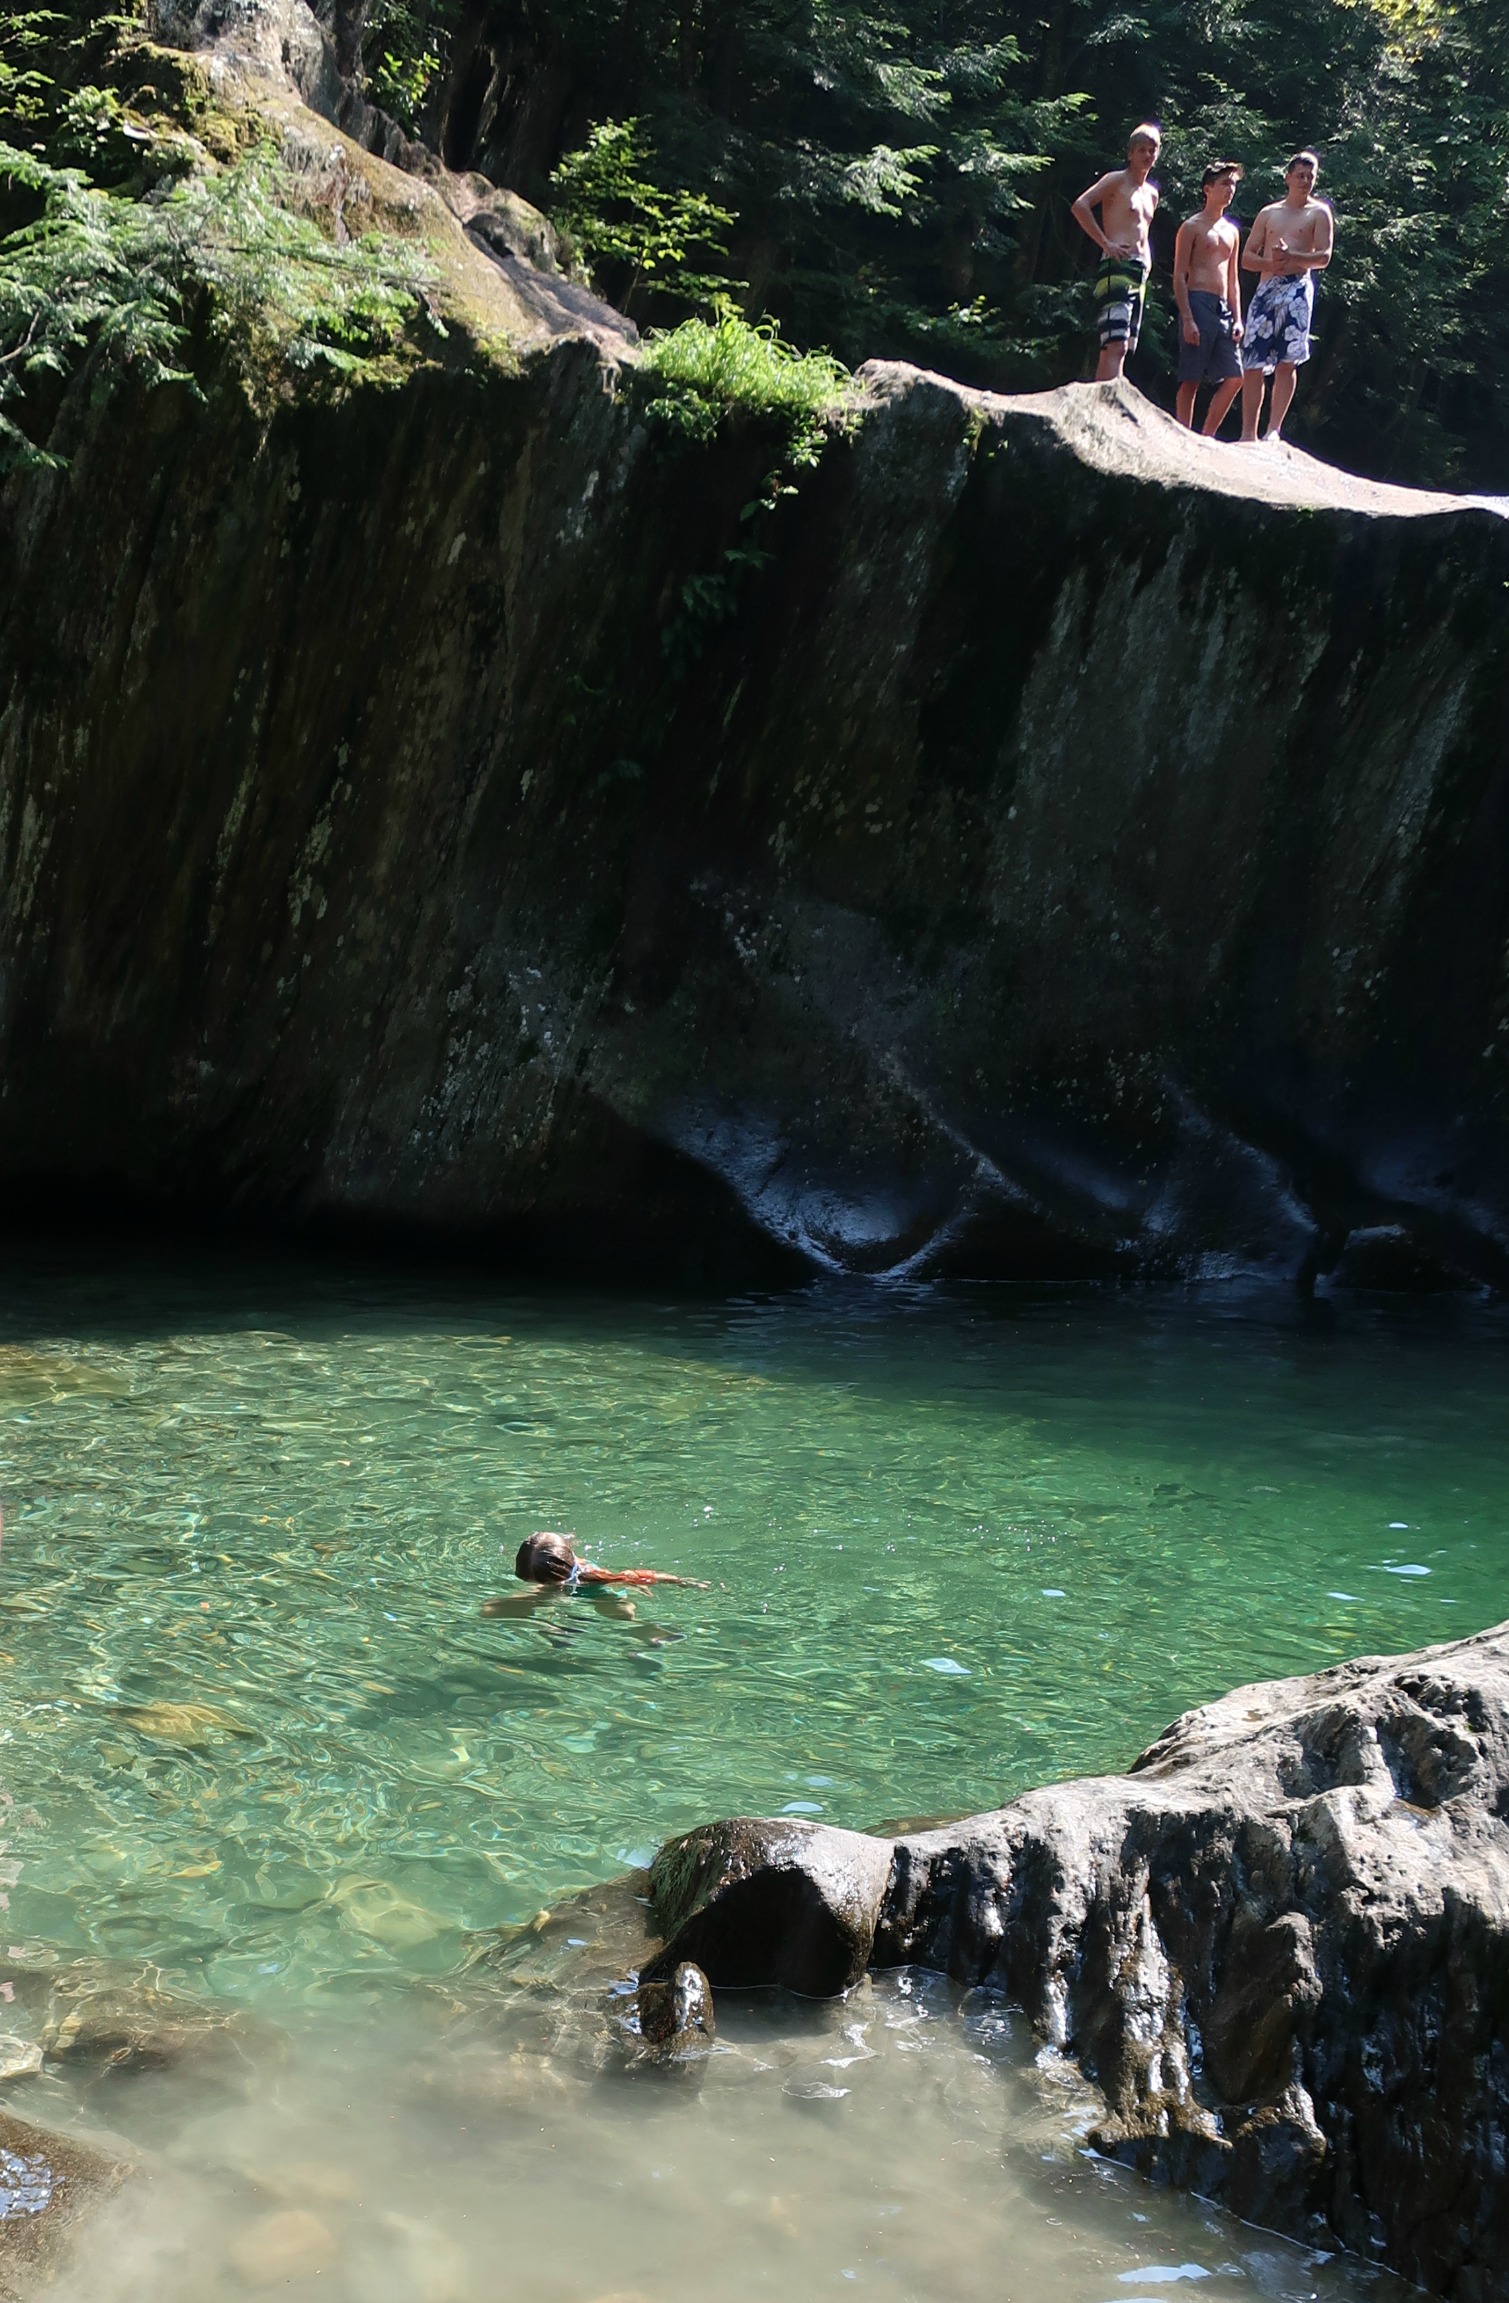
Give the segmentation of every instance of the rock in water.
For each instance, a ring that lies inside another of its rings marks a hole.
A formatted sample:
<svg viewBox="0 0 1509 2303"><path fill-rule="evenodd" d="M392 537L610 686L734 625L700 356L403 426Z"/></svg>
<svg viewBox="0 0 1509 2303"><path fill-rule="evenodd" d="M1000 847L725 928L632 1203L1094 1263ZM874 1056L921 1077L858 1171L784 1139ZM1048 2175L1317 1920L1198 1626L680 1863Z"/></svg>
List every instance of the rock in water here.
<svg viewBox="0 0 1509 2303"><path fill-rule="evenodd" d="M668 1978L645 1978L633 1996L639 2042L648 2055L659 2062L679 2061L706 2051L717 2035L711 1986L704 1972L690 1961L682 1961Z"/></svg>
<svg viewBox="0 0 1509 2303"><path fill-rule="evenodd" d="M694 1831L662 1848L649 1877L659 1923L670 1942L645 1970L650 1978L673 1976L684 1959L695 1962L719 1989L779 1985L803 1994L825 1997L848 1987L866 1971L889 1866L889 1843L801 1820L766 1821L741 1817Z"/></svg>
<svg viewBox="0 0 1509 2303"><path fill-rule="evenodd" d="M339 2248L327 2224L307 2209L288 2209L263 2217L241 2234L230 2250L230 2260L239 2277L252 2288L273 2288L317 2278L334 2268L339 2259Z"/></svg>
<svg viewBox="0 0 1509 2303"><path fill-rule="evenodd" d="M1490 2303L1509 2287L1509 1625L1456 1643L1242 1690L1181 1718L1123 1775L1039 1789L998 1812L892 1841L738 1820L673 1841L657 1861L671 1937L657 1970L693 1956L716 1981L800 1981L797 1988L838 1990L863 1965L919 1964L1004 1989L1104 2092L1097 2147L1308 2243L1346 2246L1460 2303Z"/></svg>
<svg viewBox="0 0 1509 2303"><path fill-rule="evenodd" d="M66 2252L79 2218L117 2188L131 2170L127 2164L70 2137L61 2136L0 2111L0 2303L9 2303L52 2277Z"/></svg>
<svg viewBox="0 0 1509 2303"><path fill-rule="evenodd" d="M135 1978L126 1981L106 1970L82 1965L55 1975L40 2043L48 2063L66 2066L88 2082L179 2069L192 2073L196 2079L223 2085L245 2079L257 2060L266 2063L282 2051L282 2037L272 2026L217 2003L166 1993Z"/></svg>
<svg viewBox="0 0 1509 2303"><path fill-rule="evenodd" d="M473 2291L466 2258L453 2238L433 2223L389 2210L362 2227L354 2243L347 2246L347 2293L359 2294L363 2303L466 2303Z"/></svg>
<svg viewBox="0 0 1509 2303"><path fill-rule="evenodd" d="M217 1706L201 1702L181 1701L154 1701L142 1705L122 1707L118 1715L124 1722L151 1739L199 1750L220 1737L252 1738L254 1731Z"/></svg>
<svg viewBox="0 0 1509 2303"><path fill-rule="evenodd" d="M0 2082L40 2074L43 2064L43 2052L40 2045L14 2034L0 2034Z"/></svg>

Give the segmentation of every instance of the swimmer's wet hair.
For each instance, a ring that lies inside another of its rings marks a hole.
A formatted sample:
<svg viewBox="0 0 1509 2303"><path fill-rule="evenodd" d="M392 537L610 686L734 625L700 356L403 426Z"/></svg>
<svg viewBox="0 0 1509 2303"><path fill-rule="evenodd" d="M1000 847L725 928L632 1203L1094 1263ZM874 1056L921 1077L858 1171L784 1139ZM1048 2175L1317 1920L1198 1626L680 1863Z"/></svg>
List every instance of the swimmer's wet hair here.
<svg viewBox="0 0 1509 2303"><path fill-rule="evenodd" d="M1203 171L1201 179L1202 192L1213 182L1228 178L1235 182L1241 181L1245 173L1243 166L1238 162L1227 160L1212 161Z"/></svg>
<svg viewBox="0 0 1509 2303"><path fill-rule="evenodd" d="M1309 167L1318 174L1320 169L1320 162L1317 154L1308 148L1304 148L1295 152L1286 163L1285 170L1286 176L1298 167L1304 165Z"/></svg>
<svg viewBox="0 0 1509 2303"><path fill-rule="evenodd" d="M559 1533L539 1531L527 1538L517 1552L514 1572L517 1578L535 1583L560 1584L567 1582L578 1562L570 1539Z"/></svg>

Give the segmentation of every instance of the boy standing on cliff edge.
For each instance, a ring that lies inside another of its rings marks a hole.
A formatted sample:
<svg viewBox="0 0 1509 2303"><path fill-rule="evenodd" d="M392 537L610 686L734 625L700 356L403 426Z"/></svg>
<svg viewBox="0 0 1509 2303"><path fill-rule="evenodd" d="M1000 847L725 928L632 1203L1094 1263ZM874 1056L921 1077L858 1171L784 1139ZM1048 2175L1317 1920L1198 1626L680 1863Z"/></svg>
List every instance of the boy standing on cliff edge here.
<svg viewBox="0 0 1509 2303"><path fill-rule="evenodd" d="M1151 261L1150 228L1159 200L1159 189L1148 180L1161 146L1161 133L1153 123L1142 123L1129 138L1126 167L1104 174L1071 204L1075 221L1103 253L1094 284L1100 349L1095 381L1115 381L1122 376L1125 359L1137 346ZM1099 222L1092 211L1100 208Z"/></svg>
<svg viewBox="0 0 1509 2303"><path fill-rule="evenodd" d="M1238 349L1243 337L1238 261L1240 234L1226 213L1244 170L1233 161L1214 161L1204 169L1201 182L1203 209L1180 226L1174 252L1174 289L1181 329L1176 414L1179 422L1192 430L1197 395L1202 382L1215 386L1203 429L1213 437L1242 384L1243 371Z"/></svg>
<svg viewBox="0 0 1509 2303"><path fill-rule="evenodd" d="M1241 257L1242 267L1262 275L1249 304L1243 348L1243 441L1256 441L1266 375L1274 377L1265 439L1278 440L1297 382L1297 366L1310 358L1315 273L1329 265L1334 245L1334 219L1328 203L1313 196L1320 164L1314 151L1300 150L1286 164L1286 197L1261 209Z"/></svg>

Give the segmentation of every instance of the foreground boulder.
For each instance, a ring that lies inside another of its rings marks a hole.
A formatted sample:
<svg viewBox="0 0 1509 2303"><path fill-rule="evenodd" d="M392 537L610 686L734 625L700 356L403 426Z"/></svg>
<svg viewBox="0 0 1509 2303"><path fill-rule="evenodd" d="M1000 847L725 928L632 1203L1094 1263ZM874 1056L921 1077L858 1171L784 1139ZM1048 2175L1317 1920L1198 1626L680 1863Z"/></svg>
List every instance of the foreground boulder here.
<svg viewBox="0 0 1509 2303"><path fill-rule="evenodd" d="M742 1988L777 1985L811 1996L829 1996L855 1983L868 1966L889 1865L888 1842L795 1820L774 1823L736 1818L689 1834L663 1848L650 1873L650 1889L659 1923L673 1942L645 1970L651 1976L671 1976L682 1960L695 1961L715 1987Z"/></svg>
<svg viewBox="0 0 1509 2303"><path fill-rule="evenodd" d="M1179 1720L1123 1775L1039 1789L996 1813L891 1841L783 1822L714 1825L664 1849L652 1873L669 1939L656 1971L692 1956L715 1982L783 1981L812 1992L842 1988L866 1939L870 1965L920 1964L1005 1990L1051 2043L1073 2055L1106 2097L1096 2147L1311 2244L1345 2246L1461 2303L1509 2296L1509 1624L1461 1642L1238 1691Z"/></svg>

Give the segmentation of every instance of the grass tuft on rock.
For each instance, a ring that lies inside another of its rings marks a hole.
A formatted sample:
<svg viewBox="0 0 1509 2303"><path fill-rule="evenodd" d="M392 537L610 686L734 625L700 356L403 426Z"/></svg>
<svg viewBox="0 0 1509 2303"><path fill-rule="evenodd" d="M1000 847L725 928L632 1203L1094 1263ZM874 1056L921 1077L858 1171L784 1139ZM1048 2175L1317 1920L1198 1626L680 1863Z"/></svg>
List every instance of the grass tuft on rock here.
<svg viewBox="0 0 1509 2303"><path fill-rule="evenodd" d="M800 465L815 463L829 430L846 417L853 400L852 375L840 361L826 351L803 351L784 341L774 320L753 324L734 312L722 312L712 319L695 317L648 337L641 365L658 389L649 404L649 414L696 442L708 441L728 415L775 419L788 434L787 462Z"/></svg>

